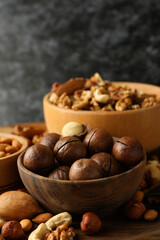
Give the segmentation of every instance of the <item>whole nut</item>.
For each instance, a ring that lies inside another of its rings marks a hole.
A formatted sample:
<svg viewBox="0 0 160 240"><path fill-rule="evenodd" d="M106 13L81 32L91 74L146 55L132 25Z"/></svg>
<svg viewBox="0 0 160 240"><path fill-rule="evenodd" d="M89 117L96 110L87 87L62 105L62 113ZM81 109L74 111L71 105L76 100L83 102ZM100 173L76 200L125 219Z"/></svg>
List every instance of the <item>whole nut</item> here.
<svg viewBox="0 0 160 240"><path fill-rule="evenodd" d="M6 240L11 240L22 239L24 236L24 232L22 228L20 223L18 221L12 220L13 221L9 221L5 223L2 227L1 233L2 237Z"/></svg>
<svg viewBox="0 0 160 240"><path fill-rule="evenodd" d="M54 215L50 213L43 213L41 214L40 214L33 218L32 221L38 224L43 223L45 223Z"/></svg>
<svg viewBox="0 0 160 240"><path fill-rule="evenodd" d="M84 129L83 125L77 122L69 122L63 126L62 131L62 136L72 136L81 134L84 130Z"/></svg>
<svg viewBox="0 0 160 240"><path fill-rule="evenodd" d="M55 165L55 160L53 154L49 148L41 144L36 144L28 148L24 155L23 163L25 167L31 171L35 172L36 173L43 174L47 173L53 169Z"/></svg>
<svg viewBox="0 0 160 240"><path fill-rule="evenodd" d="M97 153L93 155L92 155L90 159L91 159L97 163L101 168L102 169L103 177L105 177L109 175L111 164L111 155L103 152L99 153Z"/></svg>
<svg viewBox="0 0 160 240"><path fill-rule="evenodd" d="M22 144L18 141L15 139L13 139L12 142L12 146L15 147L15 148L17 151L21 148Z"/></svg>
<svg viewBox="0 0 160 240"><path fill-rule="evenodd" d="M54 147L57 141L59 140L60 136L59 134L55 133L51 133L44 135L41 140L40 143L41 144L47 146L52 152L54 151Z"/></svg>
<svg viewBox="0 0 160 240"><path fill-rule="evenodd" d="M48 176L49 178L63 180L69 180L69 169L71 169L67 166L59 166L59 167L52 171Z"/></svg>
<svg viewBox="0 0 160 240"><path fill-rule="evenodd" d="M146 210L146 209L145 205L141 202L135 202L132 200L128 202L127 202L124 207L124 211L125 215L131 219L136 220L141 219L144 214Z"/></svg>
<svg viewBox="0 0 160 240"><path fill-rule="evenodd" d="M99 217L95 214L91 212L88 212L84 214L82 218L82 220L80 224L82 232L83 232L87 235L91 235L99 231L102 225L102 223Z"/></svg>
<svg viewBox="0 0 160 240"><path fill-rule="evenodd" d="M136 164L143 159L144 155L143 148L140 142L135 138L126 136L119 139L114 143L113 148L113 155L118 162L126 167L130 167Z"/></svg>
<svg viewBox="0 0 160 240"><path fill-rule="evenodd" d="M86 149L84 143L77 138L78 137L73 137L72 136L68 137L64 137L59 140L56 144L54 148L54 150L55 156L60 165L65 165L69 166L78 159L84 158L86 155Z"/></svg>
<svg viewBox="0 0 160 240"><path fill-rule="evenodd" d="M28 219L24 219L20 221L21 226L24 232L27 232L31 230L32 226L32 222Z"/></svg>
<svg viewBox="0 0 160 240"><path fill-rule="evenodd" d="M148 221L152 221L156 219L158 216L158 212L156 210L152 209L148 210L147 210L144 215L144 219Z"/></svg>
<svg viewBox="0 0 160 240"><path fill-rule="evenodd" d="M102 152L106 152L110 153L112 149L113 143L113 139L111 135L105 130L96 128L97 129L94 129L87 134L84 139L84 143L87 149L87 152L92 155L92 154Z"/></svg>
<svg viewBox="0 0 160 240"><path fill-rule="evenodd" d="M74 162L71 167L69 173L69 179L72 180L84 180L97 179L102 177L102 171L99 165L94 161L93 160L84 158L85 159L80 159Z"/></svg>
<svg viewBox="0 0 160 240"><path fill-rule="evenodd" d="M109 173L109 176L113 176L119 174L124 171L124 168L117 162L115 158L111 155L111 165Z"/></svg>
<svg viewBox="0 0 160 240"><path fill-rule="evenodd" d="M137 191L134 195L132 199L133 201L138 202L142 202L144 197L144 192L142 191Z"/></svg>

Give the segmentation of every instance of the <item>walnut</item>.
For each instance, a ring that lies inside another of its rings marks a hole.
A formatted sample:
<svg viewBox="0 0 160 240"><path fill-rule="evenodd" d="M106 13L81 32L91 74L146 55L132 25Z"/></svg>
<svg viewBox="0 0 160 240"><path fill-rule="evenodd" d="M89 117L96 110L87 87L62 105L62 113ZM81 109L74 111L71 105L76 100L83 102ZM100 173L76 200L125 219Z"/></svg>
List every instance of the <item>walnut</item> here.
<svg viewBox="0 0 160 240"><path fill-rule="evenodd" d="M64 93L59 97L58 101L58 105L59 107L70 108L71 106L71 100L67 94L65 93Z"/></svg>
<svg viewBox="0 0 160 240"><path fill-rule="evenodd" d="M128 107L132 105L132 101L131 98L124 98L126 99L121 99L116 102L115 109L118 111L123 111L127 109Z"/></svg>
<svg viewBox="0 0 160 240"><path fill-rule="evenodd" d="M68 226L64 224L56 228L56 230L50 233L47 233L45 237L45 240L71 240L75 237L75 233L73 228L71 227L68 228Z"/></svg>
<svg viewBox="0 0 160 240"><path fill-rule="evenodd" d="M54 92L52 92L49 97L49 99L48 99L50 103L52 103L56 105L58 101L58 97L59 98L57 94Z"/></svg>
<svg viewBox="0 0 160 240"><path fill-rule="evenodd" d="M147 98L143 98L145 99L143 100L141 105L143 109L144 108L151 107L151 106L155 106L157 103L156 99L153 97L145 97Z"/></svg>

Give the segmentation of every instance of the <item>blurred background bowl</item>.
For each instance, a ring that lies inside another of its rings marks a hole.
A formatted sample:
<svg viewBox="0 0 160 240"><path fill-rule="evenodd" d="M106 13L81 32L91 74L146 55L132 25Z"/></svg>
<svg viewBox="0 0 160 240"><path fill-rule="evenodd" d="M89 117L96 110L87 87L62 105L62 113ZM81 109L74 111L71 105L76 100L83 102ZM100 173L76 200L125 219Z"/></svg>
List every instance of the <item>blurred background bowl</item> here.
<svg viewBox="0 0 160 240"><path fill-rule="evenodd" d="M106 129L113 136L117 137L128 136L132 136L137 138L142 144L144 148L147 152L154 150L160 146L160 103L155 106L150 107L146 108L142 108L137 110L126 110L121 112L117 111L112 112L94 111L76 111L68 109L60 108L50 103L48 99L49 94L44 96L43 103L44 116L45 120L46 126L49 132L56 132L61 134L61 130L66 123L70 121L75 121L80 123L84 123L88 125L92 128L99 128ZM160 99L160 87L148 84L137 83L125 82L112 82L115 84L120 85L124 85L139 91L143 91L144 93L157 95L158 102Z"/></svg>
<svg viewBox="0 0 160 240"><path fill-rule="evenodd" d="M38 175L26 169L23 165L23 160L24 152L19 156L17 164L20 176L26 188L30 194L34 197L48 210L54 213L58 213L60 212L67 211L75 215L79 215L89 211L95 212L101 216L104 216L112 214L125 202L131 198L137 189L143 177L146 164L146 155L140 163L133 168L123 173L110 177L103 178L99 179L90 180L76 181L58 180L52 179Z"/></svg>
<svg viewBox="0 0 160 240"><path fill-rule="evenodd" d="M20 178L18 173L17 164L17 159L20 154L28 147L28 141L24 138L13 134L5 133L0 133L0 137L12 138L18 140L22 145L20 149L16 152L8 156L2 157L0 159L0 192L2 192L4 190L10 189L10 187L12 187L15 185L17 185L17 181L20 181Z"/></svg>

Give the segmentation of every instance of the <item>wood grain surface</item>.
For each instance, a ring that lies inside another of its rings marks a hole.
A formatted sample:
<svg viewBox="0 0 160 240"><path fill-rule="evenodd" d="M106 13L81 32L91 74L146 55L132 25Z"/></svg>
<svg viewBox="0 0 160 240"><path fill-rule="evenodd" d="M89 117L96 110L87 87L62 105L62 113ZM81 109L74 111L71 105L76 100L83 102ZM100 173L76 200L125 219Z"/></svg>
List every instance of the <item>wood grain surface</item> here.
<svg viewBox="0 0 160 240"><path fill-rule="evenodd" d="M71 225L75 228L76 234L75 240L159 240L160 238L160 216L156 220L152 222L148 222L142 219L143 220L134 221L127 218L120 212L116 214L116 215L108 217L107 218L102 220L102 227L100 231L96 234L92 236L87 236L82 233L80 229L80 223L81 219L73 219L73 224ZM6 126L4 127L0 127L0 132L12 132L14 126ZM40 126L43 128L45 127L44 123L29 123L29 125L31 125L39 128ZM157 208L160 214L160 206L156 206L156 210ZM25 239L29 239L27 235ZM20 187L19 186L15 187L15 189Z"/></svg>

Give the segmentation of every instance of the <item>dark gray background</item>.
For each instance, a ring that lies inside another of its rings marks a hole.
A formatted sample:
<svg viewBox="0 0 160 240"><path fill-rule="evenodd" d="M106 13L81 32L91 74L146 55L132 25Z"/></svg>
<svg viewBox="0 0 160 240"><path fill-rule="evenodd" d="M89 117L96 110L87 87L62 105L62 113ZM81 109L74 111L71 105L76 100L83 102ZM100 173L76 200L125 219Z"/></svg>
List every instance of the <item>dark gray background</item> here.
<svg viewBox="0 0 160 240"><path fill-rule="evenodd" d="M70 78L80 76L87 77L91 76L94 72L99 72L104 79L108 79L114 81L130 81L145 82L160 85L160 0L131 0L90 0L86 1L80 0L52 0L48 1L36 0L1 0L0 3L0 125L4 125L32 121L39 121L43 120L42 98L50 89L54 81L64 82Z"/></svg>

